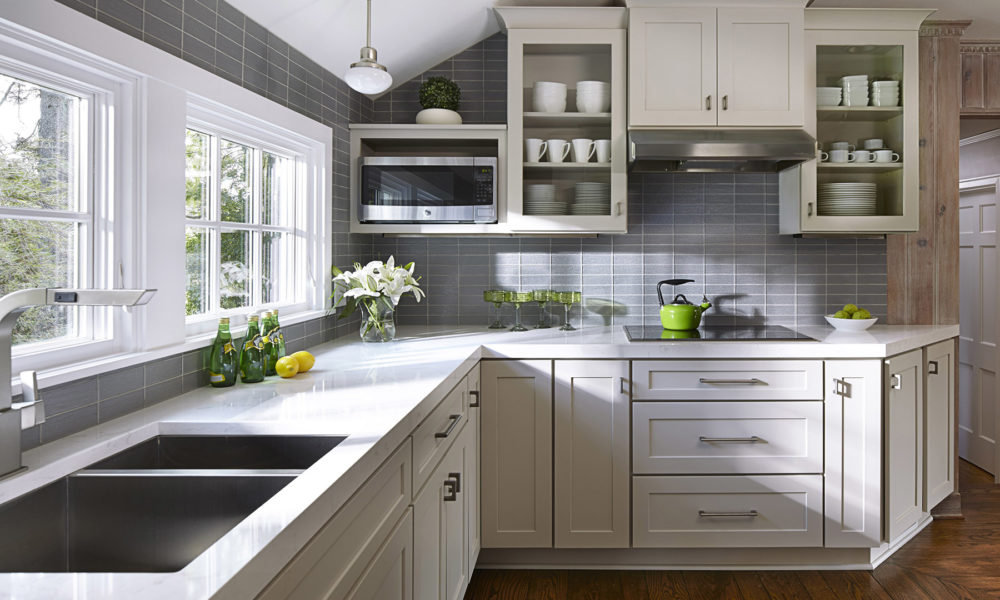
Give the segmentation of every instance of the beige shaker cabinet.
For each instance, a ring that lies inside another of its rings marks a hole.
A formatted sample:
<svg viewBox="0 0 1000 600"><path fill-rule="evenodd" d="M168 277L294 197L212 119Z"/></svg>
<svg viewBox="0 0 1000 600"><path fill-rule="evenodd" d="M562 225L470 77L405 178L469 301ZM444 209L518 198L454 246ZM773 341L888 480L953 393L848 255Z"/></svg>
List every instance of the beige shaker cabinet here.
<svg viewBox="0 0 1000 600"><path fill-rule="evenodd" d="M629 127L684 127L803 126L803 7L716 8L688 1L655 8L631 8L629 16Z"/></svg>
<svg viewBox="0 0 1000 600"><path fill-rule="evenodd" d="M468 422L467 427L471 429L470 456L466 466L466 480L465 491L468 497L468 560L470 565L475 565L481 548L480 501L481 496L480 487L480 466L481 394L480 367L478 363L468 373L465 380L468 402Z"/></svg>
<svg viewBox="0 0 1000 600"><path fill-rule="evenodd" d="M923 357L921 349L909 352L885 360L884 447L885 480L884 499L885 541L892 543L924 517L923 509L924 395Z"/></svg>
<svg viewBox="0 0 1000 600"><path fill-rule="evenodd" d="M956 417L955 400L956 378L956 356L954 339L925 347L925 386L923 464L923 511L928 512L955 490L955 445Z"/></svg>

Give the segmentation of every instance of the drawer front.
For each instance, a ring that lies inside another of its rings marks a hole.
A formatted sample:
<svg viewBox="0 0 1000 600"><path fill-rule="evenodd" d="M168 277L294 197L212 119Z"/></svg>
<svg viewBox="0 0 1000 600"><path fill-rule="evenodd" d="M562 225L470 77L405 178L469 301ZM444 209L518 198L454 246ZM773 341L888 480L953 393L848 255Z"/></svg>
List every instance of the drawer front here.
<svg viewBox="0 0 1000 600"><path fill-rule="evenodd" d="M463 379L413 432L413 485L414 497L419 492L441 458L459 434L467 418L466 383Z"/></svg>
<svg viewBox="0 0 1000 600"><path fill-rule="evenodd" d="M823 361L770 360L724 360L672 361L633 361L633 400L821 400L823 396Z"/></svg>
<svg viewBox="0 0 1000 600"><path fill-rule="evenodd" d="M638 547L816 547L822 546L822 475L774 475L770 476L691 476L669 477L633 476L633 546Z"/></svg>
<svg viewBox="0 0 1000 600"><path fill-rule="evenodd" d="M821 473L823 469L823 402L657 402L637 403L633 405L633 472L644 474L810 473Z"/></svg>

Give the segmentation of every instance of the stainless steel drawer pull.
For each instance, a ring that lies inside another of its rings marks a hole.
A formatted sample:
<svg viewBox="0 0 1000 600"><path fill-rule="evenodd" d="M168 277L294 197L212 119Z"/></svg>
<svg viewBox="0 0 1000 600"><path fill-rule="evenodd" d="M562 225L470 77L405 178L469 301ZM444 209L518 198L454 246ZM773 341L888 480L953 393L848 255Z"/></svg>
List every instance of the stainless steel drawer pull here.
<svg viewBox="0 0 1000 600"><path fill-rule="evenodd" d="M935 375L939 374L939 365L938 361L928 361L929 371L928 369L928 374Z"/></svg>
<svg viewBox="0 0 1000 600"><path fill-rule="evenodd" d="M743 437L713 437L699 436L699 441L706 443L767 443L767 441L757 436Z"/></svg>
<svg viewBox="0 0 1000 600"><path fill-rule="evenodd" d="M467 393L474 399L470 402L469 406L474 408L476 407L480 407L480 392L477 390L471 390Z"/></svg>
<svg viewBox="0 0 1000 600"><path fill-rule="evenodd" d="M457 482L451 479L449 479L444 481L445 494L443 498L444 502L449 502L457 500L457 495L458 491L457 487Z"/></svg>
<svg viewBox="0 0 1000 600"><path fill-rule="evenodd" d="M451 422L444 432L436 432L434 435L435 438L447 438L456 426L461 419L462 415L460 414L453 414L448 416Z"/></svg>
<svg viewBox="0 0 1000 600"><path fill-rule="evenodd" d="M768 385L765 381L756 378L746 379L717 379L699 378L699 382L703 384L713 384L736 385Z"/></svg>
<svg viewBox="0 0 1000 600"><path fill-rule="evenodd" d="M698 510L698 517L750 517L754 518L759 516L759 512L755 510L730 512L724 511L710 511Z"/></svg>

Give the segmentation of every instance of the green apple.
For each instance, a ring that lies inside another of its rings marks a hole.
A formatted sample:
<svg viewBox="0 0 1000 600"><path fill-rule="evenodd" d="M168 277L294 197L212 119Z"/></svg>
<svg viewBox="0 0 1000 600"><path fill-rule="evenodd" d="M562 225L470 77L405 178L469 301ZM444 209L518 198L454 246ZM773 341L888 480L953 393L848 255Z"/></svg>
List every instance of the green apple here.
<svg viewBox="0 0 1000 600"><path fill-rule="evenodd" d="M843 308L842 310L849 315L853 315L858 309L858 307L854 304L846 304Z"/></svg>
<svg viewBox="0 0 1000 600"><path fill-rule="evenodd" d="M833 314L833 318L848 319L852 317L849 314L842 310L840 310Z"/></svg>

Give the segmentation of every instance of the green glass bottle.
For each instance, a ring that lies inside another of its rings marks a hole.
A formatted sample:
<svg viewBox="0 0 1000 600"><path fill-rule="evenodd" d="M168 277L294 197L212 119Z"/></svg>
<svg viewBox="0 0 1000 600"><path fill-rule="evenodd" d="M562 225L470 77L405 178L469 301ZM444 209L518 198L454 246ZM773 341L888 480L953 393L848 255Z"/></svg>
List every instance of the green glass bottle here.
<svg viewBox="0 0 1000 600"><path fill-rule="evenodd" d="M228 387L236 384L237 370L239 363L239 354L233 342L229 326L229 318L220 318L217 335L211 349L209 372L210 384L214 387Z"/></svg>
<svg viewBox="0 0 1000 600"><path fill-rule="evenodd" d="M278 319L278 310L276 309L272 312L273 326L273 330L275 333L277 341L276 344L278 349L277 359L286 356L286 349L282 331Z"/></svg>
<svg viewBox="0 0 1000 600"><path fill-rule="evenodd" d="M272 336L272 324L273 316L271 311L265 311L260 321L260 325L262 348L262 355L265 367L265 374L268 376L276 375L275 365L277 361L276 348Z"/></svg>
<svg viewBox="0 0 1000 600"><path fill-rule="evenodd" d="M265 367L262 348L262 340L259 328L257 315L250 315L247 332L244 341L240 363L240 380L245 383L253 383L263 381L265 377Z"/></svg>

